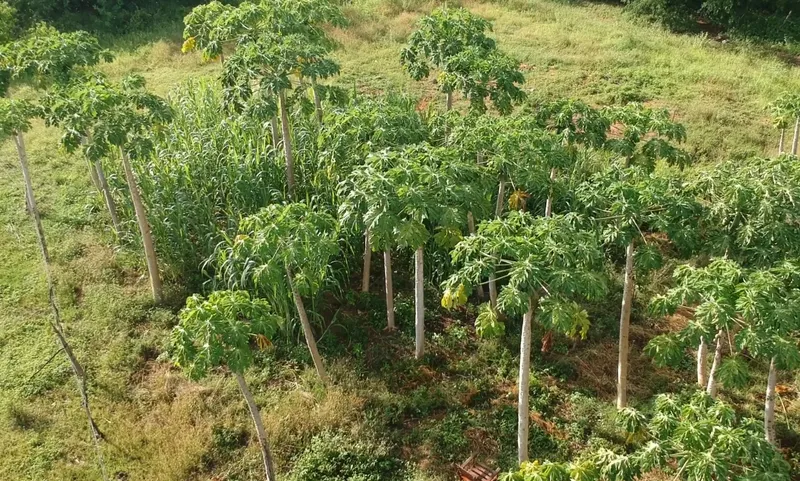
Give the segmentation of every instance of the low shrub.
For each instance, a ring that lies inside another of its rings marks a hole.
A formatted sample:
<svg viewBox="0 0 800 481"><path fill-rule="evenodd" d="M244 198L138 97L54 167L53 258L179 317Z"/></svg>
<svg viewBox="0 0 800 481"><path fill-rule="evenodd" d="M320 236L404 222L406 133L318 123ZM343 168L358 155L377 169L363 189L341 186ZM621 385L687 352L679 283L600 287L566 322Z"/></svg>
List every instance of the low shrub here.
<svg viewBox="0 0 800 481"><path fill-rule="evenodd" d="M356 439L340 434L329 432L324 432L314 437L309 446L298 459L293 470L288 479L294 481L398 481L404 479L406 468L403 462L391 456L386 445L364 440L363 436Z"/></svg>

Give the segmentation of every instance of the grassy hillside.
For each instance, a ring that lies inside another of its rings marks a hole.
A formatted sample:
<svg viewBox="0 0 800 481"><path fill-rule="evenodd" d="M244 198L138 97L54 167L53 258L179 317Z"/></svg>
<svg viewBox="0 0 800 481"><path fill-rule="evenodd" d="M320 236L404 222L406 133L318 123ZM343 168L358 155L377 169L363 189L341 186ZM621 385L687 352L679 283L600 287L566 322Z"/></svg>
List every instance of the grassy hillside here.
<svg viewBox="0 0 800 481"><path fill-rule="evenodd" d="M232 380L217 376L200 384L190 383L166 363L162 356L176 312L187 294L176 281L169 288L171 302L165 307L152 307L143 263L133 249L115 247L99 200L91 192L86 161L57 151L58 132L37 124L27 138L34 182L53 255L67 330L92 379L90 394L107 445L103 455L118 480L251 479L260 468L257 444L249 441L248 415ZM374 468L419 479L448 479L449 463L476 451L507 469L513 464L515 435L515 335L499 343L476 342L470 326L471 312L454 319L443 315L430 328L431 353L420 367L401 346L410 346L413 326L412 299L398 300L399 342L380 335L382 305L380 297L356 299L338 315L342 329L349 329L350 344L342 345L333 332L321 339L322 355L335 360L331 370L337 386L322 392L302 349L285 348L261 356L264 369L248 373L283 474L310 457L301 455L314 437L317 456L329 445L351 445L355 455L383 450L410 463L409 467L384 463ZM671 34L657 28L632 22L618 8L597 3L509 0L495 3L464 2L466 6L492 21L501 47L524 63L531 95L577 97L596 105L636 100L668 108L688 127L690 147L708 162L745 153L771 154L778 141L763 107L782 90L800 90L800 69L753 46ZM98 480L93 451L69 368L44 321L50 312L34 234L24 208L22 183L12 142L0 147L0 358L0 480ZM535 398L537 442L531 452L561 459L588 446L618 443L623 439L612 421L613 359L615 306L595 319L595 338L587 345L560 344L554 354L536 360ZM333 34L342 47L337 55L343 70L337 82L364 92L405 89L436 103L434 83L412 83L398 66L398 52L416 19L434 3L410 0L352 0L343 7L352 25ZM180 53L180 24L161 26L150 34L114 40L117 61L104 67L113 77L141 72L156 93L166 94L187 78L215 74L220 67ZM670 388L686 373L657 370L637 354L651 325L642 321L634 333L634 363L647 363L647 369L632 369L633 398L645 399L652 389ZM740 401L757 404L757 393L745 393ZM436 296L429 295L431 312L436 311ZM796 413L799 407L790 401L787 412ZM363 445L345 442L357 437Z"/></svg>

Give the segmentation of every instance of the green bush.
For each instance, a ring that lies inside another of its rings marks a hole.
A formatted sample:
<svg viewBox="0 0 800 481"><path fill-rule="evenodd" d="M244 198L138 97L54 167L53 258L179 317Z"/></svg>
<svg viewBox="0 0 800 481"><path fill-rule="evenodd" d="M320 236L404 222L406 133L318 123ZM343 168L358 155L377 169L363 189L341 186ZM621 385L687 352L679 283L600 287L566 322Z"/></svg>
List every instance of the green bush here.
<svg viewBox="0 0 800 481"><path fill-rule="evenodd" d="M343 435L326 432L314 437L310 445L298 459L292 472L288 479L292 481L391 481L404 479L406 469L403 462L391 456L386 446L367 441L360 437L356 440Z"/></svg>

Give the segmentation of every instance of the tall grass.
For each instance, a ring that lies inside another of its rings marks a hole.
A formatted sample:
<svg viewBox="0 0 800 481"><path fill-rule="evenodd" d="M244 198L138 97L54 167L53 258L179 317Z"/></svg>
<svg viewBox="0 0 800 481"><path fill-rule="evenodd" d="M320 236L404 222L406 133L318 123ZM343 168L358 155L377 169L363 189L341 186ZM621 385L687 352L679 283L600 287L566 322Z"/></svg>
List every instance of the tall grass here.
<svg viewBox="0 0 800 481"><path fill-rule="evenodd" d="M233 114L223 107L221 90L211 80L189 81L169 97L175 111L175 119L166 129L164 137L147 163L140 165L141 188L148 202L153 230L158 242L160 256L178 274L192 283L199 282L200 266L212 253L224 234L235 233L240 219L271 203L280 202L284 199L285 172L280 158L275 155L267 126L262 122Z"/></svg>

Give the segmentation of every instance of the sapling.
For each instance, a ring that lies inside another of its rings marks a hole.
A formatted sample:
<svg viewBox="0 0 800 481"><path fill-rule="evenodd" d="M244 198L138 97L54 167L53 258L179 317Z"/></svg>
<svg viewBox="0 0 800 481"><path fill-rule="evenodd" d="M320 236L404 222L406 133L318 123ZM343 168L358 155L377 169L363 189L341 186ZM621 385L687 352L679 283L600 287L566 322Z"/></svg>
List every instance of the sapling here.
<svg viewBox="0 0 800 481"><path fill-rule="evenodd" d="M233 373L255 425L267 481L276 481L275 470L271 450L259 409L245 380L244 373L255 362L251 345L262 349L270 345L279 327L280 317L274 314L269 304L265 300L251 298L246 291L214 291L206 298L196 295L188 298L184 309L180 312L178 325L174 328L171 336L172 358L175 364L184 370L191 379L198 380L206 377L217 369L224 369Z"/></svg>
<svg viewBox="0 0 800 481"><path fill-rule="evenodd" d="M242 220L239 227L239 234L233 238L229 238L218 247L215 260L218 278L231 289L248 289L260 293L266 298L273 298L277 304L287 293L293 300L313 363L323 384L328 385L330 381L318 349L309 317L302 295L315 295L319 293L327 274L329 261L338 250L337 239L337 222L329 215L305 204L293 203L284 205L272 204L256 214Z"/></svg>

